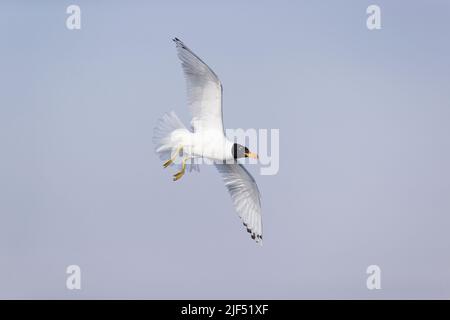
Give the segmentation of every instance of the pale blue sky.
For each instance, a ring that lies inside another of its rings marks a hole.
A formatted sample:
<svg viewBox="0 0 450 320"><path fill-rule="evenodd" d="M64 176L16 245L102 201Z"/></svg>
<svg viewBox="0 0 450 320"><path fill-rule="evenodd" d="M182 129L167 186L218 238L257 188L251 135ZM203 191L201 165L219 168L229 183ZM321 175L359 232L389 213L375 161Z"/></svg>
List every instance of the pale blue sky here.
<svg viewBox="0 0 450 320"><path fill-rule="evenodd" d="M354 1L169 1L158 4L142 1L2 1L0 5L0 153L0 298L450 298L450 61L449 29L450 9L449 1ZM249 167L261 189L264 227L264 247L256 246L244 231L218 174L212 167L202 167L200 174L189 174L176 184L154 153L151 139L154 122L166 111L175 110L186 124L189 120L182 73L171 38L177 35L213 68L224 84L224 126L231 128L276 128L280 130L280 170L277 176L261 176L256 166ZM65 268L72 263L82 268L82 291L76 292L65 289ZM82 30L70 31L65 28L66 6L76 2L82 9ZM369 31L366 27L366 7L376 2L382 9L382 31ZM375 263L382 269L382 290L366 290L366 268Z"/></svg>

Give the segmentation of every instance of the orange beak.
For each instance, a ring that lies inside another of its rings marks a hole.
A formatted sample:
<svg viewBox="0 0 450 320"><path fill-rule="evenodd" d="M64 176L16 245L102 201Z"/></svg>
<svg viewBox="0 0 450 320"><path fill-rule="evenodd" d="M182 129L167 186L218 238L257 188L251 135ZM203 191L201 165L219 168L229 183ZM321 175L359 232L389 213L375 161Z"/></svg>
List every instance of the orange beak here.
<svg viewBox="0 0 450 320"><path fill-rule="evenodd" d="M258 155L255 153L250 152L245 154L247 157L255 159L259 159Z"/></svg>

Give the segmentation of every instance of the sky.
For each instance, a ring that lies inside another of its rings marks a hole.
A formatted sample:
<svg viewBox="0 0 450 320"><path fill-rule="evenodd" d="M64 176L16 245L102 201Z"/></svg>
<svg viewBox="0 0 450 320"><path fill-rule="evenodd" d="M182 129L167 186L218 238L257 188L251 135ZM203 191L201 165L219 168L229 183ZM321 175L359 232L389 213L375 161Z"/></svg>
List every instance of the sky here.
<svg viewBox="0 0 450 320"><path fill-rule="evenodd" d="M76 1L2 1L0 5L0 224L0 298L122 299L450 299L450 89L449 1L188 1ZM185 84L172 38L177 36L207 62L219 76L224 86L224 122L226 128L279 129L279 168L277 175L260 175L259 165L248 165L260 188L264 229L264 246L255 245L243 228L220 177L213 166L202 165L200 173L188 173L179 182L172 182L173 169L164 169L152 146L153 127L164 112L174 110L187 125L190 119L186 103ZM81 7L81 30L68 30L66 8L73 3ZM368 30L366 8L373 3L381 8L381 30ZM81 270L81 290L67 290L67 266L78 265ZM369 290L366 285L369 265L378 265L381 271L381 289Z"/></svg>

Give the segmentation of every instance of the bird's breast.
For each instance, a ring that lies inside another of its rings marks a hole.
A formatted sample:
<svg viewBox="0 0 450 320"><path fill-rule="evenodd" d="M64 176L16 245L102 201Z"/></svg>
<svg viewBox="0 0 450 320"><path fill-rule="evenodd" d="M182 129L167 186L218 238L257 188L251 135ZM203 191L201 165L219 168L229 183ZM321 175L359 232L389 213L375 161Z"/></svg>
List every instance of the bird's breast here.
<svg viewBox="0 0 450 320"><path fill-rule="evenodd" d="M203 132L201 133L194 133L193 145L192 148L194 155L215 160L224 160L232 158L232 152L231 154L232 146L228 139L222 134L218 134L215 132Z"/></svg>

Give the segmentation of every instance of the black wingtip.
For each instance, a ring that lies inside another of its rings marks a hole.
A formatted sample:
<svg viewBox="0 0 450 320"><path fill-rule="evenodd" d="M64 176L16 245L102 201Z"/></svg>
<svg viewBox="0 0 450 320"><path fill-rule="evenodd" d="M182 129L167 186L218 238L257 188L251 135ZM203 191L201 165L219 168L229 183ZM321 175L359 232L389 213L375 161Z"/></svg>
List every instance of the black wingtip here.
<svg viewBox="0 0 450 320"><path fill-rule="evenodd" d="M244 227L245 227L247 232L250 233L252 239L255 240L256 240L257 243L262 243L263 238L262 235L254 233L249 227L248 229L248 225L244 222L243 223Z"/></svg>
<svg viewBox="0 0 450 320"><path fill-rule="evenodd" d="M172 39L175 43L177 47L180 47L184 49L187 49L183 42L178 38L176 37Z"/></svg>

